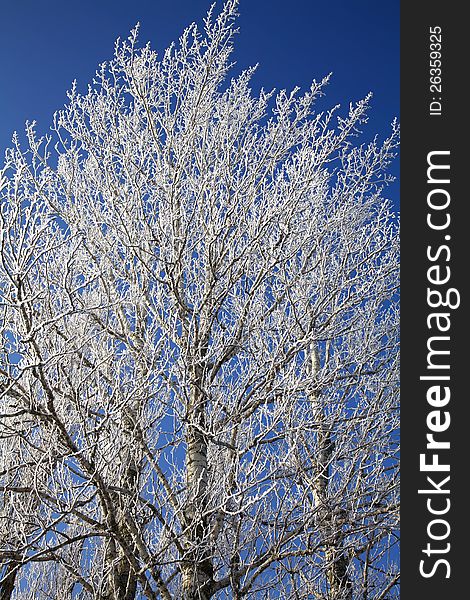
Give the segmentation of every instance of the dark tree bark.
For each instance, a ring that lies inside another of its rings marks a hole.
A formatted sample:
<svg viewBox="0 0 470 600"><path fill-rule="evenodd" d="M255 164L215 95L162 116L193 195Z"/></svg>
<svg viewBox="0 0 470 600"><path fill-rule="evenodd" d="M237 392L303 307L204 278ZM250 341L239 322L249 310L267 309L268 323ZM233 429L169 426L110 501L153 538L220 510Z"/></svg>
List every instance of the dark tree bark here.
<svg viewBox="0 0 470 600"><path fill-rule="evenodd" d="M13 560L5 563L0 567L0 600L9 600L12 596L15 586L15 582L19 567L19 563Z"/></svg>

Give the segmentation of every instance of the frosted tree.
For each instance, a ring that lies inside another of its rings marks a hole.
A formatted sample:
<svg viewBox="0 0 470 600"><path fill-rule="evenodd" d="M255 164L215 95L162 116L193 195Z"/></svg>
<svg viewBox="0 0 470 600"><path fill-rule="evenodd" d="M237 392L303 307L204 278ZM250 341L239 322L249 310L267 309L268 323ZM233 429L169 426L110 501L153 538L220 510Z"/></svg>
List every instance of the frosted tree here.
<svg viewBox="0 0 470 600"><path fill-rule="evenodd" d="M85 94L73 86L66 107L55 115L50 137L37 137L34 123L26 125L27 149L14 137L1 172L0 321L2 340L0 359L0 599L166 600L251 599L384 600L398 597L397 536L398 507L397 448L397 308L398 248L396 219L383 193L399 138L396 123L385 142L355 143L367 115L369 97L348 108L317 113L314 105L328 81L314 82L307 91L251 92L252 68L229 80L237 1L228 0L218 15L208 14L201 33L194 24L160 57L148 46L138 47L136 28L127 40L117 42L113 60L101 66Z"/></svg>

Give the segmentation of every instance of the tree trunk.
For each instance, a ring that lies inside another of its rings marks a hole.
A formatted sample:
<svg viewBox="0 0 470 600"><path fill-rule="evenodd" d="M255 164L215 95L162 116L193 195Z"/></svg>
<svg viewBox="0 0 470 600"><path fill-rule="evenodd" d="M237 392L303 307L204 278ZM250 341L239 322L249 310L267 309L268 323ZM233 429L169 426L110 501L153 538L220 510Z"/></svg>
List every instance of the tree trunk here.
<svg viewBox="0 0 470 600"><path fill-rule="evenodd" d="M18 570L18 563L12 560L3 565L3 568L0 568L0 576L1 580L0 585L0 600L10 600L14 590L16 577Z"/></svg>
<svg viewBox="0 0 470 600"><path fill-rule="evenodd" d="M119 554L119 559L115 568L114 579L114 586L115 600L134 600L137 588L137 579L130 564L121 548ZM131 537L126 535L126 540L128 544L132 544Z"/></svg>
<svg viewBox="0 0 470 600"><path fill-rule="evenodd" d="M131 449L133 444L133 438L131 434L135 426L133 422L134 415L129 411L129 415L124 415L122 423L123 432L127 439L126 441L127 447L126 456L123 460L126 465L125 473L120 484L129 494L116 493L115 498L117 525L120 534L128 548L134 548L134 541L125 520L129 515L132 493L138 489L138 465ZM137 590L137 578L123 548L116 544L114 551L110 553L110 587L113 600L134 600Z"/></svg>
<svg viewBox="0 0 470 600"><path fill-rule="evenodd" d="M182 570L183 600L209 600L213 594L213 568L209 537L208 519L204 514L207 508L208 476L207 441L204 433L205 427L205 402L198 383L192 389L190 406L188 413L190 422L188 426L186 467L187 493L185 516L187 531L187 550ZM197 370L197 381L201 381L201 372Z"/></svg>
<svg viewBox="0 0 470 600"><path fill-rule="evenodd" d="M343 546L344 536L340 524L335 523L336 512L330 502L328 487L334 446L330 429L325 421L325 416L320 403L318 394L314 394L311 399L317 416L317 461L313 493L315 500L319 526L324 539L326 571L326 577L329 589L328 600L352 600L352 583L347 573L348 563ZM312 348L312 371L315 375L319 372L320 365L317 350Z"/></svg>

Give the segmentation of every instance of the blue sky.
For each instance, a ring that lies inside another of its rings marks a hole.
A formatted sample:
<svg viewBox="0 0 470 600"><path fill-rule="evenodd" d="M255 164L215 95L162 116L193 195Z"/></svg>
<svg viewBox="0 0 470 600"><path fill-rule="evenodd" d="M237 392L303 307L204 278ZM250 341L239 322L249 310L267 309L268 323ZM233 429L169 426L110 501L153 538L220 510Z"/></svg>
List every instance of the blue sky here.
<svg viewBox="0 0 470 600"><path fill-rule="evenodd" d="M378 1L374 0L241 0L239 24L241 30L236 43L235 58L240 69L259 62L260 66L255 78L253 87L278 88L307 87L313 78L318 79L332 71L334 75L321 108L327 108L337 103L347 106L350 100L359 100L371 90L374 94L372 110L366 132L368 136L377 133L382 137L388 133L391 120L399 114L399 0ZM22 131L26 120L37 120L39 133L47 132L53 112L62 107L66 100L65 92L76 77L81 90L90 81L99 63L112 57L115 38L126 36L138 20L141 24L140 39L142 43L150 41L153 48L160 52L193 20L200 22L211 0L83 0L75 2L60 0L1 0L0 49L0 153L9 145L13 130ZM396 199L398 186L393 186L389 194Z"/></svg>

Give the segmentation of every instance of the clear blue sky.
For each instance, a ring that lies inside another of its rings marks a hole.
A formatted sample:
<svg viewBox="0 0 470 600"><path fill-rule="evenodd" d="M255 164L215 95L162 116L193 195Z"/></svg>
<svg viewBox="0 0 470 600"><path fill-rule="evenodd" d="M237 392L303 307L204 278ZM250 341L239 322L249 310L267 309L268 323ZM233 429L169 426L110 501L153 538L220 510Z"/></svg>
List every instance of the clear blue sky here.
<svg viewBox="0 0 470 600"><path fill-rule="evenodd" d="M62 107L66 99L65 92L75 77L81 89L90 81L99 63L112 57L115 38L125 37L137 21L141 22L140 42L150 41L153 48L160 52L173 40L177 39L184 27L194 20L200 21L212 0L41 0L0 0L0 153L8 146L14 130L22 131L26 119L38 121L38 132L47 132L54 111ZM331 71L335 74L327 92L325 107L360 99L369 91L374 91L373 109L367 132L385 135L391 120L399 113L399 0L240 0L240 29L235 56L239 68L260 62L254 85L267 87L290 88L297 84L305 88L313 78L318 79Z"/></svg>

